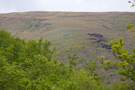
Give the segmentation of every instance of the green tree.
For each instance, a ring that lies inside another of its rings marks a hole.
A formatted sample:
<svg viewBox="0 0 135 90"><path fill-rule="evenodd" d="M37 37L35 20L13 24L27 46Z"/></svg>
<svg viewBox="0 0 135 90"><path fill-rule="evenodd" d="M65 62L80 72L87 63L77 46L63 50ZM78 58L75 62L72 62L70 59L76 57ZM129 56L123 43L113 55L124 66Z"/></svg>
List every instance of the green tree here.
<svg viewBox="0 0 135 90"><path fill-rule="evenodd" d="M108 43L112 46L112 49L111 49L115 56L120 60L118 64L119 72L117 72L121 75L126 76L121 79L124 80L127 78L130 78L133 82L134 85L132 86L131 85L131 90L134 89L135 89L135 86L134 88L135 82L135 50L133 47L132 52L130 55L128 52L123 46L127 43L125 42L123 37L119 38L121 39L115 39L112 41ZM134 32L135 28L134 28L133 24L130 24L126 26L126 29L131 30Z"/></svg>

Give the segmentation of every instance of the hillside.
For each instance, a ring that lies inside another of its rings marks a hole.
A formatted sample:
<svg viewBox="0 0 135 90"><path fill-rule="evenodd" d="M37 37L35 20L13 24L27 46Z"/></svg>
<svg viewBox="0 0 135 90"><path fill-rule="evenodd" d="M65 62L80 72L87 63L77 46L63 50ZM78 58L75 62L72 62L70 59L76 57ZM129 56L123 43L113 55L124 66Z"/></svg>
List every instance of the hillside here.
<svg viewBox="0 0 135 90"><path fill-rule="evenodd" d="M57 50L55 56L57 56L60 61L66 60L68 54L78 53L78 57L79 56L86 59L87 60L90 58L94 59L97 58L102 55L106 56L108 58L115 59L110 51L110 46L107 44L113 37L118 38L122 36L124 37L126 42L127 42L126 47L129 51L132 47L135 47L135 41L133 41L134 38L133 33L125 29L125 25L132 23L135 24L135 13L127 12L101 12L97 13L89 12L91 13L85 12L86 13L75 12L77 13L69 12L25 12L23 13L18 13L0 14L0 28L12 33L12 35L27 40L33 39L38 40L41 36L45 39L50 40L52 44L52 47L57 47Z"/></svg>

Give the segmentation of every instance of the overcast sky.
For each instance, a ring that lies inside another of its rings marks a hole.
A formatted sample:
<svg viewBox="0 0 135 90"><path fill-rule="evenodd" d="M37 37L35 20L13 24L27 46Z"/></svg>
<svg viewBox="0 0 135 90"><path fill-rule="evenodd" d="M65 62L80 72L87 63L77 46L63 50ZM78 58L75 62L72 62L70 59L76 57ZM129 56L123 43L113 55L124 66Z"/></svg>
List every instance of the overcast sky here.
<svg viewBox="0 0 135 90"><path fill-rule="evenodd" d="M128 0L0 0L0 13L18 12L37 11L70 11L75 12L73 11L78 12L99 12L116 11L122 11L135 12L135 7L133 8L129 7L132 5L128 3Z"/></svg>

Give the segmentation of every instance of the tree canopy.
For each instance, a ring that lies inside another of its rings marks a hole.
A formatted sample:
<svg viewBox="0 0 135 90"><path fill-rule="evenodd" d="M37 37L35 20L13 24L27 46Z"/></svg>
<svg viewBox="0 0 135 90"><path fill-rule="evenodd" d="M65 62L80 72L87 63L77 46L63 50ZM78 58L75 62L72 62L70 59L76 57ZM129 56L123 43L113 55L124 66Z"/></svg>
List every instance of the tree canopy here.
<svg viewBox="0 0 135 90"><path fill-rule="evenodd" d="M44 41L42 37L37 41L33 40L31 40L27 41L19 38L20 37L15 37L11 36L11 34L3 30L0 30L0 90L117 90L128 90L129 88L129 84L125 83L115 83L109 86L105 86L103 83L103 78L94 71L101 68L98 66L98 62L96 61L88 60L90 61L86 63L85 69L82 69L77 71L72 68L72 67L76 65L75 60L78 58L76 54L72 56L68 56L69 58L69 65L60 62L56 59L52 58L53 53L55 52L55 48L51 49L50 48L51 44L50 42L46 40ZM128 61L123 65L127 66Z"/></svg>

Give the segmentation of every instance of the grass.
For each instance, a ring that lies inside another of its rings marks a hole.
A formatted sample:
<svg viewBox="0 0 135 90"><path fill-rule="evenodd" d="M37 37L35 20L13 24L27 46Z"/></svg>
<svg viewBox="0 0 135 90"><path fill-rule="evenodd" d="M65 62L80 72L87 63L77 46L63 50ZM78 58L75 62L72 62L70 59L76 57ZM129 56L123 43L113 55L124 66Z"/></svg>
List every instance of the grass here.
<svg viewBox="0 0 135 90"><path fill-rule="evenodd" d="M72 33L77 32L75 30L71 29L57 29L59 30L55 30L47 32L44 36L46 38L51 39L55 39L55 40L63 37Z"/></svg>
<svg viewBox="0 0 135 90"><path fill-rule="evenodd" d="M125 24L131 23L135 24L134 17L135 19L135 13L123 12L110 12L102 13L104 12L98 13L72 13L68 13L46 12L26 12L28 13L23 13L17 14L19 13L5 14L6 15L1 14L0 17L0 29L6 29L6 31L8 31L12 33L12 35L18 36L22 38L27 40L31 39L35 39L38 40L41 36L45 39L47 39L51 41L52 45L52 47L57 47L57 51L56 55L60 56L61 61L62 60L66 60L65 57L67 54L74 53L76 52L85 57L85 59L89 59L90 56L93 56L93 60L95 55L96 56L95 58L99 57L100 55L104 55L109 58L114 58L109 51L105 49L100 47L96 44L94 44L90 41L90 37L88 35L89 32L91 34L96 33L100 34L104 36L108 42L114 37L118 38L122 36L125 38L128 44L126 45L127 49L132 49L130 48L135 47L134 41L133 43L134 38L133 37L132 32L127 32L125 28ZM43 27L45 23L50 23L51 25L47 28ZM36 24L40 24L39 28L34 28L34 24L35 26ZM85 53L87 55L84 55L84 51ZM130 37L128 39L127 35L128 36Z"/></svg>

